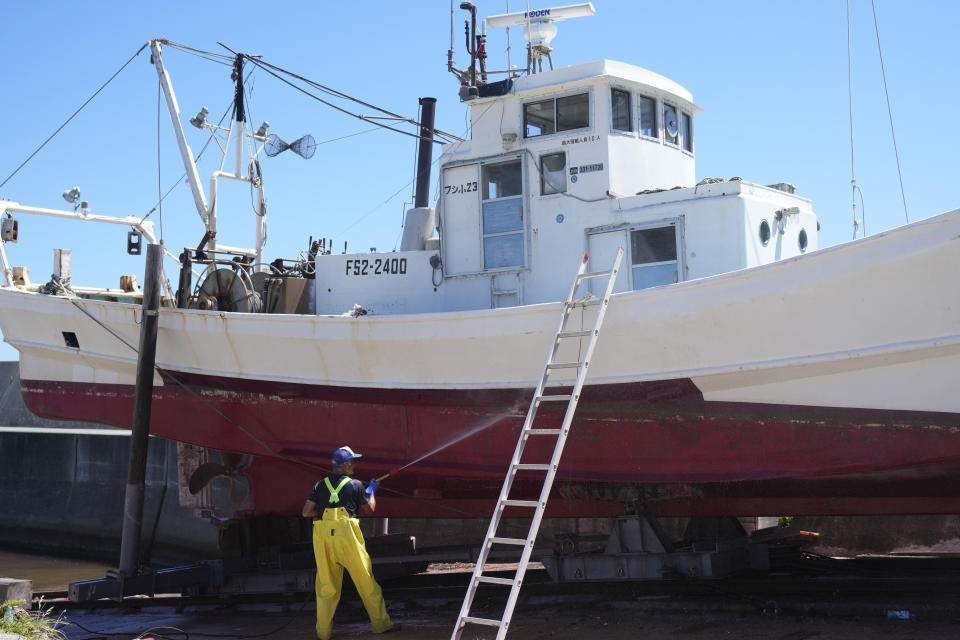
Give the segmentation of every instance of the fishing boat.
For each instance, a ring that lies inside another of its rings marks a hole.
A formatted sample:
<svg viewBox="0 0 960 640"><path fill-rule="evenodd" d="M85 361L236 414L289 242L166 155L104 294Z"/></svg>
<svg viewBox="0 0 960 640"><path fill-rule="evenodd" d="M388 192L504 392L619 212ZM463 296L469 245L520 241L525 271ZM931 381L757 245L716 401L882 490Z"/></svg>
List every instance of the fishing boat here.
<svg viewBox="0 0 960 640"><path fill-rule="evenodd" d="M954 386L960 367L960 292L948 281L960 268L960 209L840 245L820 249L814 206L788 183L762 185L741 178L696 180L695 119L700 110L687 88L631 63L602 60L553 69L550 42L560 21L594 13L590 3L487 18L487 27L526 26L527 71L487 72L484 33L477 33L475 7L468 68L448 64L471 115L471 136L442 144L437 201L429 207L433 99L422 99L416 205L407 213L399 252L337 253L326 239L311 240L301 260L272 260L266 252L266 209L260 158L286 150L312 155L308 138L290 144L247 125L244 113L243 64L282 72L255 56L235 54L236 99L230 128L215 126L203 111L190 121L203 135L217 136L224 160L205 191L163 57L167 40L148 43L203 228L201 244L170 255L179 270L178 286L167 289L160 312L151 432L186 444L230 453L193 480L199 489L220 474L247 485L234 506L237 513L298 513L303 495L291 485L309 486L334 449L346 443L364 454L364 472L376 476L418 461L389 481L394 494L378 514L440 518L490 513L554 335L562 301L585 254L593 271L609 270L620 247L625 253L555 485L547 515L611 515L630 503L666 515L956 513L960 504L955 478L960 470L960 397ZM20 355L23 398L37 416L129 427L133 408L141 292L129 277L122 289L78 287L69 282L69 251L58 250L51 282L35 283L7 257L20 215L45 215L130 226L130 252L157 240L150 220L93 215L82 206L59 212L4 200L0 330ZM230 247L217 238L218 184L226 179L248 183L254 193L254 247ZM599 292L584 285L577 322L589 328L597 308L587 303ZM539 426L556 427L564 411L543 407ZM558 357L576 361L583 345L569 340ZM541 484L520 474L518 495ZM558 373L550 385L569 388L573 378ZM547 458L547 449L531 443L528 454Z"/></svg>

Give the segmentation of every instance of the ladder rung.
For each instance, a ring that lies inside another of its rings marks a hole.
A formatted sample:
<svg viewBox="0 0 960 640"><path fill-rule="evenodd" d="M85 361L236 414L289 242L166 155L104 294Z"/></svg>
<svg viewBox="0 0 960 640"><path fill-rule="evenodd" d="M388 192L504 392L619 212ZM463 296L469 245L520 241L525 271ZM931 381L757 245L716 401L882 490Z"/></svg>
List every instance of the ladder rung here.
<svg viewBox="0 0 960 640"><path fill-rule="evenodd" d="M611 272L610 270L605 271L586 272L577 276L578 280L581 280L605 276L610 276Z"/></svg>
<svg viewBox="0 0 960 640"><path fill-rule="evenodd" d="M559 435L562 431L559 429L527 429L526 433L533 435Z"/></svg>
<svg viewBox="0 0 960 640"><path fill-rule="evenodd" d="M541 402L546 401L548 402L553 401L569 401L573 395L568 394L566 395L543 395L537 396L536 400Z"/></svg>
<svg viewBox="0 0 960 640"><path fill-rule="evenodd" d="M574 301L568 302L566 304L568 308L573 308L581 306L592 306L599 305L602 301L602 299L596 297L592 297L592 298L585 300Z"/></svg>
<svg viewBox="0 0 960 640"><path fill-rule="evenodd" d="M539 506L539 501L519 500L514 500L508 499L503 501L504 506L525 507L535 508Z"/></svg>
<svg viewBox="0 0 960 640"><path fill-rule="evenodd" d="M501 621L499 620L490 619L466 616L462 618L465 623L469 623L488 626L497 627L501 627Z"/></svg>
<svg viewBox="0 0 960 640"><path fill-rule="evenodd" d="M575 368L579 368L581 362L570 362L568 363L555 363L547 364L546 368L549 370L554 369Z"/></svg>
<svg viewBox="0 0 960 640"><path fill-rule="evenodd" d="M590 336L594 332L591 330L581 330L583 331L578 331L562 332L556 335L559 338L582 337Z"/></svg>
<svg viewBox="0 0 960 640"><path fill-rule="evenodd" d="M511 538L497 537L491 537L490 539L492 543L511 545L522 546L526 546L528 540L524 539Z"/></svg>
<svg viewBox="0 0 960 640"><path fill-rule="evenodd" d="M511 586L515 583L513 579L506 578L502 578L483 576L479 576L477 579L478 582L483 583L503 585L507 586Z"/></svg>
<svg viewBox="0 0 960 640"><path fill-rule="evenodd" d="M517 470L535 470L546 471L551 468L550 464L517 464L513 466Z"/></svg>

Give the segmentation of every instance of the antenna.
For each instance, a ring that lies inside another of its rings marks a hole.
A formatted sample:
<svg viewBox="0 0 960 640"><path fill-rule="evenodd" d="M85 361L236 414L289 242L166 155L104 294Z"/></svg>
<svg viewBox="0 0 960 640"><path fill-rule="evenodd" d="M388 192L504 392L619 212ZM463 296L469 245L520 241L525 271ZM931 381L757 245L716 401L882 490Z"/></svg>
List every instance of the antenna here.
<svg viewBox="0 0 960 640"><path fill-rule="evenodd" d="M310 159L315 153L316 144L313 136L309 134L305 135L291 143L287 143L274 134L270 134L267 138L264 147L264 151L268 157L273 157L289 149L304 159Z"/></svg>
<svg viewBox="0 0 960 640"><path fill-rule="evenodd" d="M546 56L550 64L550 68L553 68L550 43L557 33L557 29L554 23L571 18L591 16L597 12L591 2L543 9L489 16L486 20L486 24L491 27L525 26L524 34L530 49L532 66L527 71L535 73L539 64L539 70L542 71L542 57Z"/></svg>

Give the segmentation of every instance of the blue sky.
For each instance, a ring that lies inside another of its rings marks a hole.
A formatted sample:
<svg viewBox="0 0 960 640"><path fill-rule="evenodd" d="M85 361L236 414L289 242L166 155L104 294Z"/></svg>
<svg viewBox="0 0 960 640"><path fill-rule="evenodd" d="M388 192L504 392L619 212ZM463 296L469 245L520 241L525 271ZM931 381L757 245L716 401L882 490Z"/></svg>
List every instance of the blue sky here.
<svg viewBox="0 0 960 640"><path fill-rule="evenodd" d="M444 69L450 40L449 0L411 0L379 3L213 3L49 2L16 3L5 8L4 62L0 65L0 120L8 130L0 152L0 182L145 42L157 36L205 50L221 51L218 41L395 112L415 117L418 96L438 97L437 127L462 136L466 130L466 109L457 99L457 81ZM788 181L813 202L822 225L821 246L838 244L851 238L849 115L848 111L846 4L842 0L658 3L621 0L594 0L598 15L560 23L553 58L558 67L609 57L649 68L684 85L706 111L696 118L697 178L739 176L759 184ZM390 250L398 243L402 212L410 196L415 156L413 140L340 115L257 71L252 88L251 122L270 121L272 131L288 141L310 132L320 144L309 162L288 153L263 161L270 216L268 256L293 258L306 248L309 236L334 238L337 248ZM875 0L910 221L960 207L960 183L955 176L960 124L955 116L960 90L953 30L960 19L960 3L943 0ZM154 206L158 191L157 77L143 52L60 134L0 190L0 197L37 206L65 208L60 192L77 184L94 213L143 216ZM856 177L865 198L867 231L872 234L905 223L869 0L852 0ZM34 282L48 279L53 248L72 248L75 284L117 287L121 273L142 276L144 259L125 255L125 229L20 216L20 243L6 246L12 264L29 266ZM185 120L206 105L217 119L230 102L230 69L169 49L164 54ZM163 231L166 244L175 253L198 242L203 231L187 188L182 185L163 202ZM221 207L221 243L251 246L253 223L247 188L229 184ZM160 113L159 180L163 193L183 174L165 110ZM489 68L506 67L504 29L489 29ZM463 11L455 9L455 41L457 66L465 67ZM505 12L504 0L477 1L480 17ZM520 64L524 45L518 29L512 29L513 63ZM207 134L187 126L188 142L198 152ZM210 150L199 168L205 188L214 157ZM2 344L0 359L16 359L16 351ZM176 281L175 264L166 262L168 277ZM527 3L513 0L511 10L521 10ZM531 1L531 9L556 5Z"/></svg>

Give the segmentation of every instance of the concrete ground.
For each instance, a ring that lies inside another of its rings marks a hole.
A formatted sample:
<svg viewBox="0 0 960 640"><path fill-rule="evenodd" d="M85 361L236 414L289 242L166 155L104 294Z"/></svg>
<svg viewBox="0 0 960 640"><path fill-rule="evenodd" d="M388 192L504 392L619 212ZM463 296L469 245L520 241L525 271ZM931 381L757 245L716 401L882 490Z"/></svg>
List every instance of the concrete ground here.
<svg viewBox="0 0 960 640"><path fill-rule="evenodd" d="M591 611L551 604L516 614L508 637L516 639L578 640L584 638L602 638L616 640L689 638L694 639L728 638L794 640L844 640L875 638L940 640L960 638L960 622L888 621L881 610L875 616L847 618L764 617L758 613L650 612L642 606L601 608ZM312 605L300 611L264 613L238 612L179 614L171 611L131 612L68 612L67 619L74 624L63 629L68 640L91 640L104 637L175 639L210 637L225 638L269 638L291 640L314 638ZM435 612L425 611L408 614L391 605L391 614L402 627L399 632L385 635L392 640L444 640L450 637L457 611L447 607ZM334 626L334 639L375 638L358 608L350 607L339 613ZM494 638L494 631L471 627L461 636L466 640Z"/></svg>

